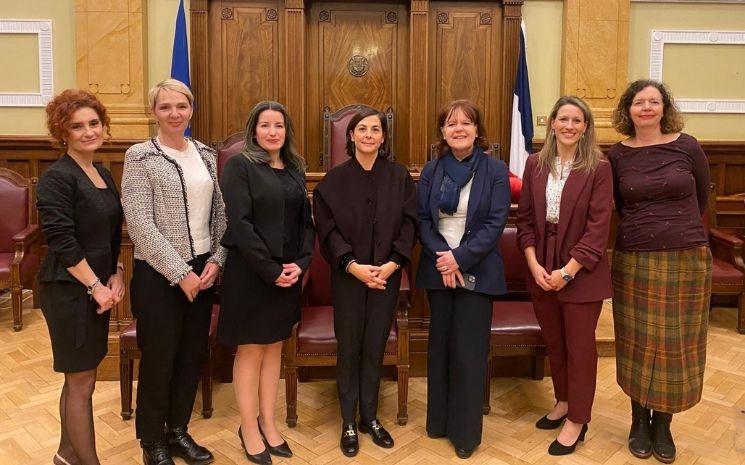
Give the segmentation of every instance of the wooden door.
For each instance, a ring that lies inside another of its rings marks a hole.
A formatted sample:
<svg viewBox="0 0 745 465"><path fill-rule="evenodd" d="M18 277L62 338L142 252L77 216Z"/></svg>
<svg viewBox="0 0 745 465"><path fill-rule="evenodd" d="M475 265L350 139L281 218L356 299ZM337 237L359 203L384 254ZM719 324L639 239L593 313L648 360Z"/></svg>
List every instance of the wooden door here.
<svg viewBox="0 0 745 465"><path fill-rule="evenodd" d="M322 112L326 106L333 112L348 104L365 104L381 110L392 107L394 114L395 133L392 141L395 158L406 166L408 162L408 91L407 87L408 63L408 12L405 4L369 2L361 3L340 3L318 2L312 4L307 18L306 97L305 155L311 171L322 171L321 155L322 147Z"/></svg>

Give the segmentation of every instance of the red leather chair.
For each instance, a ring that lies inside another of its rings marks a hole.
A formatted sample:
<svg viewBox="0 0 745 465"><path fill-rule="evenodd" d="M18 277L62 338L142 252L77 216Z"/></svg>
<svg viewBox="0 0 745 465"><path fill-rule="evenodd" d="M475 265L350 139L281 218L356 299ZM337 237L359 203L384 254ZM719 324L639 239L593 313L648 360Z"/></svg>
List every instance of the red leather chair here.
<svg viewBox="0 0 745 465"><path fill-rule="evenodd" d="M505 267L505 275L508 293L493 302L489 358L482 412L487 415L490 411L490 382L493 356L515 356L526 355L532 357L532 365L533 379L543 379L546 350L540 327L535 316L532 303L526 287L526 279L532 279L524 255L518 248L516 227L506 227L501 237L500 246Z"/></svg>
<svg viewBox="0 0 745 465"><path fill-rule="evenodd" d="M11 170L0 167L0 203L3 209L3 217L0 223L0 290L10 289L13 319L13 328L16 332L22 329L22 288L33 288L33 307L38 309L36 286L36 277L40 263L40 252L41 238L39 228L34 219L35 188L36 178L30 181Z"/></svg>
<svg viewBox="0 0 745 465"><path fill-rule="evenodd" d="M336 340L334 335L333 308L331 299L330 268L320 253L318 243L316 243L312 262L303 280L301 319L284 345L284 375L286 387L286 423L293 428L297 422L297 400L298 368L303 367L336 365ZM399 425L405 425L408 419L407 407L409 366L409 343L408 312L410 288L408 276L404 271L402 278L401 289L395 318L390 332L385 350L383 364L397 366L398 400L398 409L397 420Z"/></svg>
<svg viewBox="0 0 745 465"><path fill-rule="evenodd" d="M351 119L358 111L371 108L369 106L360 104L346 105L332 114L329 107L325 107L323 113L323 148L322 161L325 172L349 159L346 150L347 127ZM387 121L388 131L388 136L390 141L394 141L394 126L393 109L390 107L385 110L384 114Z"/></svg>
<svg viewBox="0 0 745 465"><path fill-rule="evenodd" d="M745 334L745 263L743 259L743 253L744 247L743 240L734 235L717 228L716 196L713 182L711 182L707 213L704 218L709 237L709 243L713 258L712 279L712 298L716 295L737 296L738 305L737 328L738 333Z"/></svg>

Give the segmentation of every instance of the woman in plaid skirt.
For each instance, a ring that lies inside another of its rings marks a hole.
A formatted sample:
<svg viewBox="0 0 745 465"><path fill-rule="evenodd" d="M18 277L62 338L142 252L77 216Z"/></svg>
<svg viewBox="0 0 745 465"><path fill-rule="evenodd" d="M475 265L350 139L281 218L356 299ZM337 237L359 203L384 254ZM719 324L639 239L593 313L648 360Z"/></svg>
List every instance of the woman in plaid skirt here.
<svg viewBox="0 0 745 465"><path fill-rule="evenodd" d="M617 382L632 399L632 422L629 438L629 448L634 457L645 458L653 455L662 463L672 463L677 455L670 429L672 415L690 408L700 400L703 386L709 301L710 297L712 260L702 219L707 203L709 180L708 161L696 139L682 132L683 123L669 91L663 83L650 80L639 80L629 84L612 116L615 130L630 137L612 147L608 155L613 171L615 204L620 218L612 266L617 370Z"/></svg>

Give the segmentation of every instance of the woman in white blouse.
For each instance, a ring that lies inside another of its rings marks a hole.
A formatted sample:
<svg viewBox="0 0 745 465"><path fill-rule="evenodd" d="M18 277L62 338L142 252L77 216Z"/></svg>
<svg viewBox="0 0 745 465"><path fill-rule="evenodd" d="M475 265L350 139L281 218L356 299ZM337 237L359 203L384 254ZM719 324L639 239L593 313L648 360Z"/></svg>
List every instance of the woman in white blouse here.
<svg viewBox="0 0 745 465"><path fill-rule="evenodd" d="M540 152L530 156L526 163L517 216L518 242L525 254L533 279L528 281L535 312L547 347L556 401L555 407L535 424L540 430L564 427L549 448L550 455L564 455L573 452L578 442L584 440L594 398L597 364L595 330L603 300L611 296L611 283L606 251L611 215L612 183L610 166L595 143L594 122L589 108L580 98L568 96L559 98L551 112L544 144Z"/></svg>
<svg viewBox="0 0 745 465"><path fill-rule="evenodd" d="M122 200L129 233L134 246L135 261L131 286L132 313L137 319L137 338L141 353L137 394L136 433L142 444L144 465L172 465L172 455L181 457L189 463L207 464L213 461L212 453L194 441L187 431L202 367L208 350L208 337L214 293L213 284L225 259L225 250L218 244L226 228L224 206L216 176L216 155L214 150L184 135L193 112L193 96L189 88L179 81L167 78L149 91L151 110L158 124L157 136L148 141L132 146L126 153L122 181Z"/></svg>

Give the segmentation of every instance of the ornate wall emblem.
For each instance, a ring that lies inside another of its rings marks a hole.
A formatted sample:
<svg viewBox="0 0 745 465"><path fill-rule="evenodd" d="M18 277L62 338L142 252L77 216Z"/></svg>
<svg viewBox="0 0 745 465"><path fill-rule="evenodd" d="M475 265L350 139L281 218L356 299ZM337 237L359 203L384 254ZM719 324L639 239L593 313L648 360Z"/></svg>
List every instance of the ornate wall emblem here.
<svg viewBox="0 0 745 465"><path fill-rule="evenodd" d="M266 12L266 20L269 21L277 21L278 17L278 13L276 9L268 9Z"/></svg>
<svg viewBox="0 0 745 465"><path fill-rule="evenodd" d="M398 19L397 12L393 11L390 11L386 13L386 22L389 23L397 23Z"/></svg>
<svg viewBox="0 0 745 465"><path fill-rule="evenodd" d="M223 8L221 11L221 19L224 20L232 20L234 16L232 8Z"/></svg>
<svg viewBox="0 0 745 465"><path fill-rule="evenodd" d="M367 58L363 56L359 55L355 55L350 58L348 65L348 70L352 75L356 77L360 77L364 76L367 72L369 68L369 62Z"/></svg>
<svg viewBox="0 0 745 465"><path fill-rule="evenodd" d="M437 20L438 24L445 24L449 22L449 16L448 12L438 12L437 15Z"/></svg>
<svg viewBox="0 0 745 465"><path fill-rule="evenodd" d="M326 10L323 10L319 12L319 22L330 22L331 17L330 12Z"/></svg>
<svg viewBox="0 0 745 465"><path fill-rule="evenodd" d="M492 18L490 14L491 13L481 13L480 18L480 24L483 25L491 25L492 23Z"/></svg>

